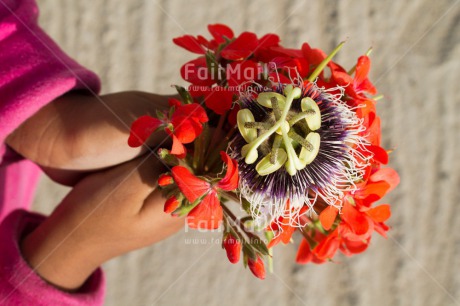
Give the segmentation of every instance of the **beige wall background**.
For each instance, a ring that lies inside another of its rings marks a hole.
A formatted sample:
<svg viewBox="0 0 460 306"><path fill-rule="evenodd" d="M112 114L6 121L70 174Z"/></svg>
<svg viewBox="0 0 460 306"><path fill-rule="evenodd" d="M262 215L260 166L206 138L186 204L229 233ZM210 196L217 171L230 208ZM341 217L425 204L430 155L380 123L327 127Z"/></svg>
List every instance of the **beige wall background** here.
<svg viewBox="0 0 460 306"><path fill-rule="evenodd" d="M258 33L277 32L287 46L298 47L305 41L328 52L341 40L348 38L348 42L336 59L350 68L358 56L373 46L372 79L386 99L378 104L383 123L383 142L385 147L397 149L391 156L391 166L398 170L402 179L399 187L383 201L392 203L391 231L388 240L375 236L368 252L352 258L340 257L337 264L297 266L294 262L298 241L294 244L275 248L275 273L260 282L240 265L231 265L217 241L219 234L182 232L169 240L111 261L105 265L108 282L106 305L389 305L460 305L460 90L460 4L458 0L366 1L351 0L255 1L103 0L39 0L42 27L72 56L101 76L104 93L133 89L171 94L170 84L185 84L180 78L179 69L182 64L195 56L173 45L172 38L185 34L206 34L206 24L218 22L229 24L237 33L247 29ZM49 213L68 190L43 178L35 202L35 209ZM201 238L197 243L187 244L187 238Z"/></svg>

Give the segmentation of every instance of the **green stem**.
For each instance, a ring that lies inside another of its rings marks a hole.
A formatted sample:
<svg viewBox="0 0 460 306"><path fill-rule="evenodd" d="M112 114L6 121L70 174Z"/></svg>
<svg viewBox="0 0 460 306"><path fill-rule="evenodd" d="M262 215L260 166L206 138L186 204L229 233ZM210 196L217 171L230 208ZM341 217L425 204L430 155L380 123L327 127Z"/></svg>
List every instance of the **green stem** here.
<svg viewBox="0 0 460 306"><path fill-rule="evenodd" d="M216 152L216 154L211 155L208 161L206 162L205 171L208 171L212 169L215 165L217 161L219 161L220 154L218 154L220 151L225 149L228 145L228 143L230 139L233 135L236 130L236 127L233 127L222 140L218 145L216 149L212 151Z"/></svg>
<svg viewBox="0 0 460 306"><path fill-rule="evenodd" d="M220 116L217 127L216 128L213 133L213 136L210 143L208 148L207 153L205 156L205 160L206 159L208 158L211 151L210 148L212 148L215 144L216 143L219 136L219 133L222 129L222 127L225 122L226 118L228 114L228 110L227 112Z"/></svg>
<svg viewBox="0 0 460 306"><path fill-rule="evenodd" d="M342 41L323 61L319 64L309 77L308 80L308 81L313 82L319 75L324 69L326 66L338 52L343 46L345 43L345 41Z"/></svg>
<svg viewBox="0 0 460 306"><path fill-rule="evenodd" d="M225 213L226 214L232 219L234 223L237 223L238 227L249 237L251 237L252 233L248 232L243 223L238 220L238 219L231 211L226 205L221 203L222 208Z"/></svg>
<svg viewBox="0 0 460 306"><path fill-rule="evenodd" d="M198 171L199 162L200 162L199 158L201 154L201 151L203 151L203 139L206 128L207 130L207 125L205 125L201 134L196 140L194 143L194 149L193 162L192 166L195 171Z"/></svg>

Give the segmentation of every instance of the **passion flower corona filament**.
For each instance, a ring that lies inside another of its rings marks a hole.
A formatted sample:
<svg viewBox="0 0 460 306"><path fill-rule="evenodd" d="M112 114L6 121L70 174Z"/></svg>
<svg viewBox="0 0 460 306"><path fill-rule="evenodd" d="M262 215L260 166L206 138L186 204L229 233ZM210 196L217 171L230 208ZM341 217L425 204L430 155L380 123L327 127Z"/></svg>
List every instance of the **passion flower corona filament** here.
<svg viewBox="0 0 460 306"><path fill-rule="evenodd" d="M240 189L242 196L250 201L252 217L260 226L279 220L289 220L289 226L301 226L300 218L303 213L313 213L315 204L319 201L339 208L344 192L355 190L355 182L362 179L368 160L358 152L364 150L365 141L362 135L365 129L356 114L342 99L343 91L341 87L325 90L308 81L300 83L278 85L275 89L258 92L251 90L242 94L240 100L241 110L236 114L239 133L232 141L232 158L237 159L240 172ZM310 210L300 210L306 205Z"/></svg>

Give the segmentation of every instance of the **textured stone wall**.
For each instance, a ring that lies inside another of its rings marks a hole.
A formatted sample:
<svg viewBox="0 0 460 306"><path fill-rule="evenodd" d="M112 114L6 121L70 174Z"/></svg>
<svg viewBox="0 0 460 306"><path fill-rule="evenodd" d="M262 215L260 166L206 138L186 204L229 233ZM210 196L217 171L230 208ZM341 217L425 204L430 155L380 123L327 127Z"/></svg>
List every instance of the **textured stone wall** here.
<svg viewBox="0 0 460 306"><path fill-rule="evenodd" d="M103 93L132 89L172 94L171 83L180 83L179 70L181 64L194 56L172 45L171 38L188 33L206 33L206 24L218 22L229 24L237 32L249 30L259 33L277 32L286 46L299 47L303 40L328 52L341 40L348 38L347 43L336 59L347 67L352 67L355 59L370 47L374 48L371 78L386 98L378 104L383 123L383 144L396 150L391 156L391 164L401 174L401 185L384 201L392 204L393 217L390 222L392 229L387 240L376 236L367 252L352 258L339 257L337 264L299 266L294 263L297 244L275 248L275 273L263 281L258 280L239 265L231 266L217 241L219 234L180 233L174 237L144 250L131 253L106 264L108 283L107 305L375 305L456 305L460 303L460 163L459 159L460 141L460 2L451 0L376 1L330 0L227 1L131 0L38 0L41 11L41 24L63 49L84 65L98 73L103 80ZM68 190L43 179L34 206L39 211L50 212ZM188 245L186 239L194 237L205 239Z"/></svg>

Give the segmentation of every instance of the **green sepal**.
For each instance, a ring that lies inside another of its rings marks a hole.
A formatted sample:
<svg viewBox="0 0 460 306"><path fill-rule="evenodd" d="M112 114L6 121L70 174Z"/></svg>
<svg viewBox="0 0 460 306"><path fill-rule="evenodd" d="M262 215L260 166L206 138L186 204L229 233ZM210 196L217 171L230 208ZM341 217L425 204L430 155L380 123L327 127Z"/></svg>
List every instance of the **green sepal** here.
<svg viewBox="0 0 460 306"><path fill-rule="evenodd" d="M243 253L253 260L257 260L257 255L252 246L248 244L249 243L243 241Z"/></svg>
<svg viewBox="0 0 460 306"><path fill-rule="evenodd" d="M175 87L179 95L180 95L181 99L184 104L191 104L193 103L193 99L189 92L184 88L184 87L176 85L173 87Z"/></svg>
<svg viewBox="0 0 460 306"><path fill-rule="evenodd" d="M264 241L254 234L248 233L247 234L250 240L250 245L261 254L264 255L269 255L269 251Z"/></svg>
<svg viewBox="0 0 460 306"><path fill-rule="evenodd" d="M163 112L158 109L156 109L155 112L158 119L163 120L164 120L166 116L165 115Z"/></svg>
<svg viewBox="0 0 460 306"><path fill-rule="evenodd" d="M157 153L160 159L169 166L172 167L179 165L180 163L179 159L175 156L169 153L169 150L165 149L166 148L162 148L158 150Z"/></svg>
<svg viewBox="0 0 460 306"><path fill-rule="evenodd" d="M186 215L197 206L198 206L207 194L206 192L205 194L198 198L192 203L191 203L184 205L183 205L174 211L173 214L177 215L181 217Z"/></svg>

